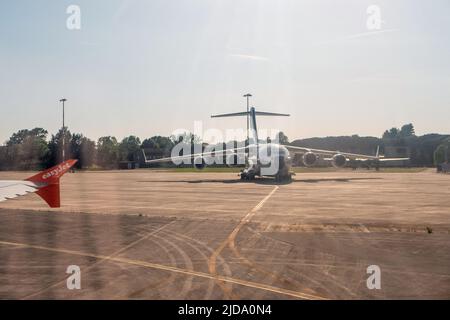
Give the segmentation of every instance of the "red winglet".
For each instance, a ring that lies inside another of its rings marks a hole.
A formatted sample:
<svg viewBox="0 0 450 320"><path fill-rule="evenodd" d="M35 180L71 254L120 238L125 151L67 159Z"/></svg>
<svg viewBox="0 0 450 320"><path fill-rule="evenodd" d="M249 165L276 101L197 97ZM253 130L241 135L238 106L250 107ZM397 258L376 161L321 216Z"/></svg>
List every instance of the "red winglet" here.
<svg viewBox="0 0 450 320"><path fill-rule="evenodd" d="M31 177L26 180L34 183L39 186L39 190L36 193L52 208L60 208L60 196L59 179L72 167L76 164L77 160L68 160L47 170L41 172L36 175Z"/></svg>

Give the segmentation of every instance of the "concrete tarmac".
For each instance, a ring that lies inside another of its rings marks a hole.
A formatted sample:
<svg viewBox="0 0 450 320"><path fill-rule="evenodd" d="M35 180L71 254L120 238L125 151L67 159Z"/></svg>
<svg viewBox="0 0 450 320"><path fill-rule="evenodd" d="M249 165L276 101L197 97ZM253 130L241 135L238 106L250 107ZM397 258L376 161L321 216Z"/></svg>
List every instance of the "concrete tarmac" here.
<svg viewBox="0 0 450 320"><path fill-rule="evenodd" d="M34 194L0 203L0 299L367 299L450 299L450 176L437 174L430 170L418 173L390 173L342 170L337 172L298 174L290 184L276 184L271 178L242 183L234 173L188 173L142 170L135 171L81 172L66 175L62 180L62 209L50 209ZM66 269L71 265L78 265L81 271L81 290L68 290ZM379 266L381 273L381 289L369 289L366 282L368 277L367 268L372 265ZM31 174L0 172L0 180L23 179Z"/></svg>

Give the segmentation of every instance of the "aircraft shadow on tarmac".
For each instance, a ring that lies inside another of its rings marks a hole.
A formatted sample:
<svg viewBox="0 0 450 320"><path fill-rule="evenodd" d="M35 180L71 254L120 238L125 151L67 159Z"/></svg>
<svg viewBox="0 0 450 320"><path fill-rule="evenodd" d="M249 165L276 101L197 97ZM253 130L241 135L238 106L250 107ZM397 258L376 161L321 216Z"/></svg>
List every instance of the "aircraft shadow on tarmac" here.
<svg viewBox="0 0 450 320"><path fill-rule="evenodd" d="M258 178L254 180L247 181L238 179L209 179L187 180L166 180L144 181L137 181L143 183L157 182L170 183L188 183L192 184L213 183L235 184L240 183L250 183L266 185L287 185L293 183L310 183L333 182L348 182L362 180L378 180L383 179L378 177L368 177L364 178L329 178L307 179L294 179L291 181L287 181L279 182L272 178Z"/></svg>

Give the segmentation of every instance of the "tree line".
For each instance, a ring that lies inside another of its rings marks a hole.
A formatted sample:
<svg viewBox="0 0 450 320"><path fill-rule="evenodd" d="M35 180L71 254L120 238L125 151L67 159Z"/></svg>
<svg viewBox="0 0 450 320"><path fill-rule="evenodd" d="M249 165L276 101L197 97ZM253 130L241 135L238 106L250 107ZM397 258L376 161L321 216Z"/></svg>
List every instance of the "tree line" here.
<svg viewBox="0 0 450 320"><path fill-rule="evenodd" d="M56 165L62 161L64 152L65 159L78 159L77 168L117 169L121 162L142 162L142 149L164 155L168 155L177 142L188 141L193 145L202 143L200 138L188 133L175 137L154 136L141 141L139 137L131 135L119 141L113 136L100 137L96 142L80 133L72 133L66 128L62 128L55 134L49 135L48 131L42 128L24 129L12 134L8 141L0 149L0 170L36 170ZM413 124L407 124L399 128L392 128L384 132L381 138L371 137L350 136L315 138L296 140L291 145L300 145L306 147L321 149L338 150L345 152L368 154L373 154L379 145L382 153L388 147L406 147L411 158L411 166L430 166L450 160L450 135L431 134L420 136L416 136ZM281 144L289 144L288 137L281 132L278 137Z"/></svg>
<svg viewBox="0 0 450 320"><path fill-rule="evenodd" d="M374 155L378 147L380 147L380 153L385 154L390 150L398 151L397 157L410 157L410 165L419 167L436 165L450 160L450 135L434 134L427 134L420 136L416 136L413 124L406 124L399 128L392 128L384 132L381 138L373 137L361 137L357 135L347 136L299 139L292 142L292 144L307 147L321 149L338 150L342 152L358 153L370 155Z"/></svg>
<svg viewBox="0 0 450 320"><path fill-rule="evenodd" d="M35 128L30 130L26 129L18 131L11 136L4 146L0 147L0 170L34 170L52 166L62 162L64 153L65 159L78 159L77 168L91 168L116 169L121 161L137 161L136 157L142 147L172 148L174 143L171 139L163 137L154 137L144 140L142 143L138 137L132 135L119 141L114 136L108 136L100 137L96 142L79 133L72 133L66 128L61 129L49 138L48 131L42 128Z"/></svg>

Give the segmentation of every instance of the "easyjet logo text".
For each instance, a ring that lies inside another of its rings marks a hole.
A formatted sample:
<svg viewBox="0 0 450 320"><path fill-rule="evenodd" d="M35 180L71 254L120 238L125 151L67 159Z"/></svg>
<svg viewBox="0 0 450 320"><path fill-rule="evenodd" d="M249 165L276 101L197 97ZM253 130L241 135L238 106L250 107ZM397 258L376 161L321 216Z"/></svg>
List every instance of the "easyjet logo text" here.
<svg viewBox="0 0 450 320"><path fill-rule="evenodd" d="M55 176L58 176L63 173L67 170L70 169L70 165L69 164L65 164L59 166L55 169L45 173L44 175L43 173L42 179L45 180Z"/></svg>

